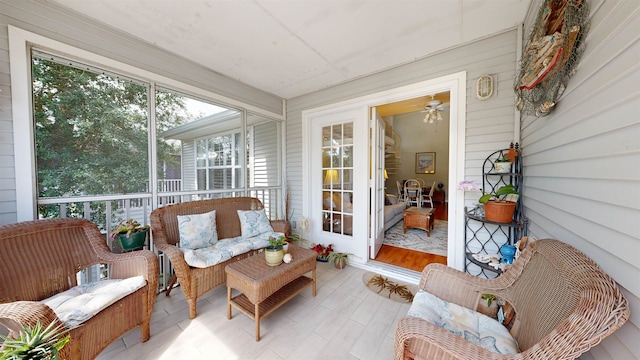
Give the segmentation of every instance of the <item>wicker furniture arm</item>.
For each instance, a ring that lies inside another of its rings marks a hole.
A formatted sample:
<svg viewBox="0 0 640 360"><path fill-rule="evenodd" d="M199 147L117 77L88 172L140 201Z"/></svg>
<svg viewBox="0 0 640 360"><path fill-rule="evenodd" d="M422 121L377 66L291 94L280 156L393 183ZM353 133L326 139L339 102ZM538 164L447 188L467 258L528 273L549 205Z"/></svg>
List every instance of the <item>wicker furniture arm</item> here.
<svg viewBox="0 0 640 360"><path fill-rule="evenodd" d="M231 238L241 236L241 228L237 210L260 210L264 208L260 200L256 198L246 197L225 198L201 200L168 205L154 210L151 214L151 223L153 240L156 247L168 256L189 306L189 319L195 318L197 311L196 306L198 298L216 287L226 283L226 275L224 270L227 264L256 254L259 251L255 250L234 257L224 262L205 268L190 267L185 261L182 251L176 246L180 239L177 219L177 215L201 214L216 210L216 228L219 239ZM271 221L275 231L283 230L288 235L289 231L287 222L281 220ZM165 294L169 296L171 289L170 287Z"/></svg>
<svg viewBox="0 0 640 360"><path fill-rule="evenodd" d="M501 355L487 351L422 319L410 317L402 318L396 329L394 351L396 360L405 358L426 359L575 359L622 326L628 320L630 312L628 303L613 280L590 259L578 250L557 240L547 239L534 242L527 247L511 268L496 279L479 279L462 272L438 264L428 265L422 273L420 287L443 299L475 310L481 295L485 293L494 294L512 305L516 315L510 332L518 342L521 352L514 355Z"/></svg>
<svg viewBox="0 0 640 360"><path fill-rule="evenodd" d="M148 281L145 286L111 305L70 331L70 342L63 350L69 359L93 359L111 343L133 328L140 326L142 341L147 341L150 335L149 326L157 289L158 259L152 252L145 250L124 254L112 254L97 226L86 219L52 219L23 222L0 227L0 253L3 259L0 264L0 318L14 333L17 323L34 323L39 319L44 325L52 321L53 311L40 301L77 285L76 273L90 266L98 264L109 264L111 278L122 278L132 276L142 276Z"/></svg>

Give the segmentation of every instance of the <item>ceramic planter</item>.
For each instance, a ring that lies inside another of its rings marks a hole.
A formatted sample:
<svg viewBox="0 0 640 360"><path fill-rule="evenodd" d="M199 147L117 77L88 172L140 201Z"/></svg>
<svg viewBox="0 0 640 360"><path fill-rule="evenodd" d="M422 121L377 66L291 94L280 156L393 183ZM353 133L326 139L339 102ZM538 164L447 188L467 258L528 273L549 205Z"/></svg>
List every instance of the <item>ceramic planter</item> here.
<svg viewBox="0 0 640 360"><path fill-rule="evenodd" d="M512 163L510 162L495 162L494 165L494 169L496 173L507 173L511 172L511 167Z"/></svg>
<svg viewBox="0 0 640 360"><path fill-rule="evenodd" d="M508 201L489 201L484 204L485 220L500 223L511 223L513 219L514 211L515 213L516 202Z"/></svg>
<svg viewBox="0 0 640 360"><path fill-rule="evenodd" d="M143 231L130 233L128 237L126 233L118 234L119 239L121 244L121 248L125 251L137 250L142 249L145 244L148 228Z"/></svg>
<svg viewBox="0 0 640 360"><path fill-rule="evenodd" d="M268 266L277 266L281 264L283 260L284 254L284 252L281 246L276 248L271 248L267 247L265 250L265 258Z"/></svg>

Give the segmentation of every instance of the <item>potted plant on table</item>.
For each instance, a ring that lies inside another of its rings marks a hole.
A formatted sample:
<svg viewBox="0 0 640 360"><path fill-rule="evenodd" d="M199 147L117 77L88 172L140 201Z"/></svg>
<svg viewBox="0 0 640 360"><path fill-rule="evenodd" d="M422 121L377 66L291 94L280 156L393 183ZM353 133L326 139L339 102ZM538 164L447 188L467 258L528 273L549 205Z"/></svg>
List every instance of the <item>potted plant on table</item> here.
<svg viewBox="0 0 640 360"><path fill-rule="evenodd" d="M127 220L122 220L113 230L109 236L112 241L119 237L122 249L125 251L140 249L144 246L147 234L150 228L150 225L141 225L138 221L131 218Z"/></svg>
<svg viewBox="0 0 640 360"><path fill-rule="evenodd" d="M334 264L335 268L338 269L342 269L349 263L348 260L348 255L353 255L349 253L336 252L332 252L327 256L327 260L330 264Z"/></svg>
<svg viewBox="0 0 640 360"><path fill-rule="evenodd" d="M287 243L284 236L275 237L271 236L269 239L269 245L265 249L265 258L267 265L272 266L277 266L281 264L283 260L284 254L283 246Z"/></svg>
<svg viewBox="0 0 640 360"><path fill-rule="evenodd" d="M501 223L509 223L512 221L519 193L515 189L514 185L504 185L497 189L496 193L489 193L480 197L479 202L484 204L485 220Z"/></svg>

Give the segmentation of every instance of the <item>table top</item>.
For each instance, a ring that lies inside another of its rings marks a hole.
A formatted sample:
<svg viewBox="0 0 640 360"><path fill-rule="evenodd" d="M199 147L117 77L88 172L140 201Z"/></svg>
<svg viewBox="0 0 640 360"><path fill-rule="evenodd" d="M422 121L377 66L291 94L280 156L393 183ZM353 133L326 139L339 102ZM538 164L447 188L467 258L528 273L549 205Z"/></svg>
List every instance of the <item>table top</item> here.
<svg viewBox="0 0 640 360"><path fill-rule="evenodd" d="M410 207L404 210L405 213L419 213L425 215L429 215L433 213L435 209L433 208L424 208L414 207Z"/></svg>
<svg viewBox="0 0 640 360"><path fill-rule="evenodd" d="M242 260L228 264L225 269L227 274L231 273L235 276L251 282L258 283L264 282L277 277L305 262L311 262L315 263L317 255L315 251L290 244L287 251L292 255L293 260L289 263L283 263L277 266L271 266L267 265L264 254L260 253Z"/></svg>

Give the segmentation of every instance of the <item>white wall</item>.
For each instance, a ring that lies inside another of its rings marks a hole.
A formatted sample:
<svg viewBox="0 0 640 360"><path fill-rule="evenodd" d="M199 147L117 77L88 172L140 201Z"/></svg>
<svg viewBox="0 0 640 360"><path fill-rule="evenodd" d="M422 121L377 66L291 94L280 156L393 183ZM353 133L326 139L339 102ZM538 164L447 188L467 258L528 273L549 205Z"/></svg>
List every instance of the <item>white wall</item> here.
<svg viewBox="0 0 640 360"><path fill-rule="evenodd" d="M595 261L618 282L631 305L631 320L617 332L581 358L586 359L640 359L640 264L640 144L640 46L639 42L640 1L606 1L590 0L593 16L591 26L586 38L586 48L575 74L555 109L549 116L541 118L525 117L522 122L522 142L524 158L524 213L530 220L529 233L538 238L555 238L575 246ZM525 28L529 28L536 16L530 13ZM535 1L536 12L541 1Z"/></svg>

